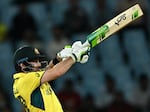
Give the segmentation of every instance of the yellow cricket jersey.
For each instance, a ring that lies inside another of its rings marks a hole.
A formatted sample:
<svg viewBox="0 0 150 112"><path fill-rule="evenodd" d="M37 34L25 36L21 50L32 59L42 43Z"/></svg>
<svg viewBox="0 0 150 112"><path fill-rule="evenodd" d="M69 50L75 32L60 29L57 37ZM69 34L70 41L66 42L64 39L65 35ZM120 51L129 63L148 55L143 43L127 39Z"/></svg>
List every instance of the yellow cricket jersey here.
<svg viewBox="0 0 150 112"><path fill-rule="evenodd" d="M49 83L40 84L40 82L41 78L44 73L44 71L40 71L38 72L20 73L18 73L14 74L14 79L13 90L15 98L17 98L25 107L26 112L63 112L61 105L57 97L51 87Z"/></svg>

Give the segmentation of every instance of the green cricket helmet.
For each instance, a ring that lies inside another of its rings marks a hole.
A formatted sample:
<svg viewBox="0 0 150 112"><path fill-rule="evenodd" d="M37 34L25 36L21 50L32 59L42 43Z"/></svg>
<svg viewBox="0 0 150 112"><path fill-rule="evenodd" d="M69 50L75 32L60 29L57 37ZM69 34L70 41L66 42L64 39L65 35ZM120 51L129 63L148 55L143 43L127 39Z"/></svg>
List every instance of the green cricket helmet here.
<svg viewBox="0 0 150 112"><path fill-rule="evenodd" d="M27 66L26 72L27 71L32 71L32 64L31 66L28 62L35 60L39 60L41 64L41 69L45 68L48 64L48 60L46 56L40 53L40 51L36 48L29 46L22 46L24 47L20 47L19 50L18 48L14 54L14 64L16 71L19 71L17 72L21 71L19 64L22 63Z"/></svg>

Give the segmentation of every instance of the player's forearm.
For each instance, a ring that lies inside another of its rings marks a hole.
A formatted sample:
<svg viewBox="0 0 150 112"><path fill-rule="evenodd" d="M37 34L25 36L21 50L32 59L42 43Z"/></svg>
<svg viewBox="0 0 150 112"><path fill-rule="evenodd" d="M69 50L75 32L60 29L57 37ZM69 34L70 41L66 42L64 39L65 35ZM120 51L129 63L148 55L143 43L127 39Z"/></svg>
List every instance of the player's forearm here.
<svg viewBox="0 0 150 112"><path fill-rule="evenodd" d="M60 62L54 66L54 70L58 71L57 72L57 76L60 76L67 72L75 62L73 60L70 56L69 58L68 58L65 60Z"/></svg>
<svg viewBox="0 0 150 112"><path fill-rule="evenodd" d="M59 77L65 74L71 67L75 62L73 61L71 57L67 58L66 60L62 61L54 66L52 67L54 68L51 68L47 69L43 76L41 80L41 83L47 82L58 78Z"/></svg>

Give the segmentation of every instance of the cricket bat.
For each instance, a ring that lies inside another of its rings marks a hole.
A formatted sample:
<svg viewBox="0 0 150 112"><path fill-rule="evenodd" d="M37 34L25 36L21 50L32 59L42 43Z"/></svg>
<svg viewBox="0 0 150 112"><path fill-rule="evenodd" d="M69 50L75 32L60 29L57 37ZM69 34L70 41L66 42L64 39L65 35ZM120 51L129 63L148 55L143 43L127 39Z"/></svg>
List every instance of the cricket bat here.
<svg viewBox="0 0 150 112"><path fill-rule="evenodd" d="M142 16L143 16L143 12L140 6L138 5L140 4L137 4L133 6L121 13L115 17L99 28L95 30L95 31L88 35L86 40L84 44L82 45L86 46L90 46L92 48L96 46L104 40L106 39L115 33L120 30L124 27L128 25L130 23L134 21Z"/></svg>

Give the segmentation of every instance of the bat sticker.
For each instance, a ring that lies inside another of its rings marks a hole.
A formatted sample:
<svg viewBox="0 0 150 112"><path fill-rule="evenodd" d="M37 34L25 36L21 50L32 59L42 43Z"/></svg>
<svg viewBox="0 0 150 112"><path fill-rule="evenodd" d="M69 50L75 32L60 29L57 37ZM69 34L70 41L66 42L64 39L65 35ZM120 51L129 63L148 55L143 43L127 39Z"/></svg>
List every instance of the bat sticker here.
<svg viewBox="0 0 150 112"><path fill-rule="evenodd" d="M126 20L126 14L124 14L119 17L117 19L115 23L115 24L119 26L119 24L122 20Z"/></svg>

